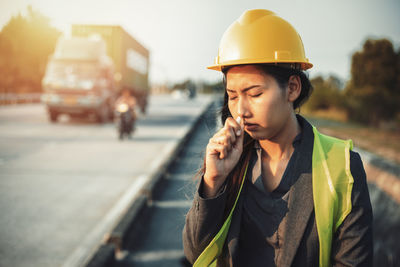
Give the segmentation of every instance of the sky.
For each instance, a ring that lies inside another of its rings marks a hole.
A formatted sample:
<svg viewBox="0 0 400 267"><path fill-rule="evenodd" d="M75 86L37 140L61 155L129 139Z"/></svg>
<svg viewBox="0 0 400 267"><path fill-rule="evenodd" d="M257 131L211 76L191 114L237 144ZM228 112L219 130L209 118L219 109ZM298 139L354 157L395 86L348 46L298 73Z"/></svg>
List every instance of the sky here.
<svg viewBox="0 0 400 267"><path fill-rule="evenodd" d="M221 79L220 73L205 68L212 64L218 51L219 42L225 30L234 21L246 10L256 8L269 9L292 24L302 37L307 58L315 65L309 72L311 78L317 75L335 75L344 80L350 79L351 55L360 49L367 38L387 38L394 44L395 50L400 48L400 0L394 0L278 0L248 0L244 1L220 0L80 0L0 0L0 29L4 26L12 16L25 13L28 5L50 18L52 25L67 34L72 23L84 23L119 25L150 50L150 79L151 83L180 82L188 78L198 81L204 80L212 83Z"/></svg>

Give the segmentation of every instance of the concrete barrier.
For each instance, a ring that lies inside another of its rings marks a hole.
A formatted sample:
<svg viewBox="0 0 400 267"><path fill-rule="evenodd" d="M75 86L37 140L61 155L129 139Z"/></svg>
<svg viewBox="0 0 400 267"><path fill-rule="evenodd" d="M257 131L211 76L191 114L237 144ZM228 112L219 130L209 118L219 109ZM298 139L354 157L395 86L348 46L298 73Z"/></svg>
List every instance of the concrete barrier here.
<svg viewBox="0 0 400 267"><path fill-rule="evenodd" d="M7 105L20 104L35 103L39 103L41 99L41 94L39 93L25 94L20 94L9 93L5 94L0 94L0 105Z"/></svg>

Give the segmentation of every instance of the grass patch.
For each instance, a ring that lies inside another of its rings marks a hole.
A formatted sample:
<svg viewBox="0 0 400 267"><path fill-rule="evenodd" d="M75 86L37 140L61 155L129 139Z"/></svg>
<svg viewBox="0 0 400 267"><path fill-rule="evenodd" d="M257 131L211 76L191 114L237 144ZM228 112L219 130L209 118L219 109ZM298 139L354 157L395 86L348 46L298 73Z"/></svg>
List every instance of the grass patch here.
<svg viewBox="0 0 400 267"><path fill-rule="evenodd" d="M343 120L336 116L330 117L325 116L318 113L309 113L303 115L323 133L343 139L353 139L354 145L363 149L379 155L384 158L388 159L400 164L400 133L397 131L384 130L349 122Z"/></svg>

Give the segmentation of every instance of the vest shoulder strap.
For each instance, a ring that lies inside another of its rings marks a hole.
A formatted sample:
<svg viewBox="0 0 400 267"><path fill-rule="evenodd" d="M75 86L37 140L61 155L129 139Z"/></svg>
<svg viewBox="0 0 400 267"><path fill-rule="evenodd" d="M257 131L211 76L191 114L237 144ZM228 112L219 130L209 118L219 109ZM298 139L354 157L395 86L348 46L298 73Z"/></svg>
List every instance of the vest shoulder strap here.
<svg viewBox="0 0 400 267"><path fill-rule="evenodd" d="M351 198L352 187L354 180L351 174L350 167L350 151L353 146L351 139L346 141L321 134L313 126L314 138L314 143L312 161L312 175L314 206L316 222L320 246L320 251L319 256L320 266L331 266L331 250L332 236L350 212L352 207Z"/></svg>
<svg viewBox="0 0 400 267"><path fill-rule="evenodd" d="M216 235L200 255L195 262L193 266L195 267L212 266L217 266L217 258L221 255L223 248L230 226L233 214L243 186L247 172L248 165L247 163L244 173L242 181L233 206L227 218L219 231Z"/></svg>

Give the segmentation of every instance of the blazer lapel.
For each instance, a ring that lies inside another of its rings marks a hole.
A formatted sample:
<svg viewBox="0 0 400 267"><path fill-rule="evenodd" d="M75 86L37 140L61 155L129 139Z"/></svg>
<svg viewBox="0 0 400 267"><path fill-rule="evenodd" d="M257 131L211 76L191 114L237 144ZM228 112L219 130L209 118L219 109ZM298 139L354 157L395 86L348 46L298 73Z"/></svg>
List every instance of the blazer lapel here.
<svg viewBox="0 0 400 267"><path fill-rule="evenodd" d="M313 210L312 177L311 171L312 169L313 133L311 125L303 118L299 115L297 115L298 120L302 127L303 132L300 147L300 154L296 160L294 173L299 175L299 177L289 192L288 203L288 207L289 211L283 220L279 231L283 242L279 255L277 255L277 266L287 267L291 265L295 256L308 222ZM238 248L238 241L240 229L242 210L242 204L241 197L236 208L229 233L228 232L227 243L230 259L230 266L235 265Z"/></svg>
<svg viewBox="0 0 400 267"><path fill-rule="evenodd" d="M282 236L283 242L277 265L280 266L290 266L296 254L299 245L313 209L312 184L312 177L311 173L302 173L289 194L288 207L289 211L286 218L282 223Z"/></svg>

